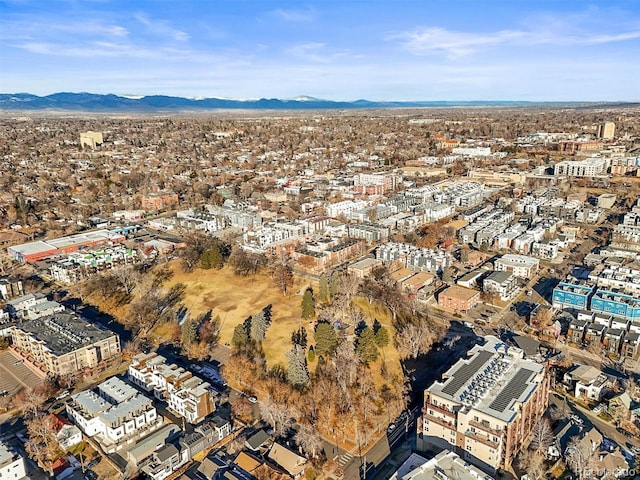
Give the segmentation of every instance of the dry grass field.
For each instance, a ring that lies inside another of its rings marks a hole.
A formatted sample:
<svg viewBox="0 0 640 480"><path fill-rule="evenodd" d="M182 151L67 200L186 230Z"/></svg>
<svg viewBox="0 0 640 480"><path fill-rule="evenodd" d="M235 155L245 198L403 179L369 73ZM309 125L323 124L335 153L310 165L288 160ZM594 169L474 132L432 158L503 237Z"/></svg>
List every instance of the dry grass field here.
<svg viewBox="0 0 640 480"><path fill-rule="evenodd" d="M204 270L198 269L189 273L182 272L179 263L175 262L170 266L175 275L163 287L167 289L177 283L184 283L187 287L184 303L192 317L210 310L221 319L221 344L231 343L234 328L249 316L255 314L267 305L272 304L272 323L267 332L263 346L269 368L279 363L286 366L285 351L290 348L290 336L293 331L306 324L310 339L312 336L311 325L301 319L301 304L302 296L298 294L310 284L295 277L294 285L285 296L276 288L266 272L263 272L245 277L235 275L232 270L226 267L220 270Z"/></svg>
<svg viewBox="0 0 640 480"><path fill-rule="evenodd" d="M301 292L312 284L294 276L294 285L285 297L274 285L266 272L244 277L235 275L232 270L226 267L220 270L205 270L197 269L193 272L187 273L182 272L178 262L171 265L174 276L163 286L167 289L177 283L184 283L187 287L184 304L189 309L190 315L196 316L211 309L214 316L219 315L222 324L220 341L224 344L231 342L234 328L249 316L256 313L267 305L272 304L272 323L267 332L263 346L269 369L280 363L286 367L285 352L291 347L290 338L292 332L302 326L307 329L309 344L313 344L313 322L301 320ZM381 358L370 366L377 384L383 383L380 372L381 363L385 361L388 371L393 374L401 375L400 359L397 350L391 344L381 350ZM376 318L387 327L391 338L394 332L391 326L391 316L387 309L376 304L370 305L365 299L359 298L354 302L364 313L369 325ZM315 362L309 365L312 371L315 367ZM352 327L347 333L353 333Z"/></svg>

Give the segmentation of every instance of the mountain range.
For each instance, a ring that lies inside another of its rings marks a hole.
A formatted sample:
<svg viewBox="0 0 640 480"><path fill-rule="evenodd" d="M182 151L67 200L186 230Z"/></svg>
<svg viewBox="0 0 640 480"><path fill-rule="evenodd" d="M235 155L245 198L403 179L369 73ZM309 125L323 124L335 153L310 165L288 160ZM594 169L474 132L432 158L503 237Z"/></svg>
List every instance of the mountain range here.
<svg viewBox="0 0 640 480"><path fill-rule="evenodd" d="M427 107L512 106L551 105L564 105L568 103L511 101L392 101L385 102L364 100L348 101L334 101L305 96L288 99L267 98L244 100L213 98L204 98L194 99L179 97L158 95L138 97L122 96L111 94L74 93L63 92L44 96L38 96L28 93L0 94L0 110L61 110L95 112L153 112L228 109L273 110L359 109L376 108Z"/></svg>

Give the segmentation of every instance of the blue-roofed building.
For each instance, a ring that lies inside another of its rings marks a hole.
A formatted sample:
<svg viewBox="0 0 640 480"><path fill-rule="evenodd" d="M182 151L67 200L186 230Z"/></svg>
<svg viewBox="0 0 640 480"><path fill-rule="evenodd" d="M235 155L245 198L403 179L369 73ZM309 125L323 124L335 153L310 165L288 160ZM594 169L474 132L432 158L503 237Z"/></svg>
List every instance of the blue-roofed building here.
<svg viewBox="0 0 640 480"><path fill-rule="evenodd" d="M575 283L565 282L561 282L553 289L553 306L557 308L566 309L585 310L589 307L589 302L596 287L587 285L583 282Z"/></svg>
<svg viewBox="0 0 640 480"><path fill-rule="evenodd" d="M591 309L593 312L602 313L616 317L631 320L640 320L640 298L617 292L598 289L593 296L591 300Z"/></svg>

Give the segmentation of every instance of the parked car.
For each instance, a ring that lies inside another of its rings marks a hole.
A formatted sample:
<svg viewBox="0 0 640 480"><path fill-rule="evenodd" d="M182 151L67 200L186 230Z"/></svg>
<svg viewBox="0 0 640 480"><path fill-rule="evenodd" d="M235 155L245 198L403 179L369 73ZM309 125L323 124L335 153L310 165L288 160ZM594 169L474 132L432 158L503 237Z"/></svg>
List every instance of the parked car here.
<svg viewBox="0 0 640 480"><path fill-rule="evenodd" d="M630 432L626 430L621 427L617 427L616 430L623 435L628 438L633 438L633 434Z"/></svg>

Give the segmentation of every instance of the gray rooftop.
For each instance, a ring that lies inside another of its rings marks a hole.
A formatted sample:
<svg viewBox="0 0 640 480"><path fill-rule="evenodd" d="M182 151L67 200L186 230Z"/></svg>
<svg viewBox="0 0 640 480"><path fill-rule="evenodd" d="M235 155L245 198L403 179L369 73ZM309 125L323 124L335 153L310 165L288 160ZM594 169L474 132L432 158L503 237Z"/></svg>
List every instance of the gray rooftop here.
<svg viewBox="0 0 640 480"><path fill-rule="evenodd" d="M114 406L101 414L101 418L105 423L112 424L116 423L123 419L127 418L136 413L144 411L152 407L152 401L141 394L136 395L136 396Z"/></svg>
<svg viewBox="0 0 640 480"><path fill-rule="evenodd" d="M477 345L470 351L470 359L461 359L443 375L443 382L435 382L427 391L445 398L469 410L473 409L506 422L510 421L517 413L516 403L525 401L538 385L537 377L545 368L532 360L525 360L522 349L508 346L493 336L487 336L485 346Z"/></svg>
<svg viewBox="0 0 640 480"><path fill-rule="evenodd" d="M0 441L0 468L12 462L17 458L17 454L8 448L5 444Z"/></svg>
<svg viewBox="0 0 640 480"><path fill-rule="evenodd" d="M112 377L98 385L98 389L104 394L118 403L125 401L134 396L138 393L136 389L132 387L117 377Z"/></svg>
<svg viewBox="0 0 640 480"><path fill-rule="evenodd" d="M16 324L16 328L28 333L37 339L45 343L48 349L56 356L64 355L88 345L116 336L115 332L100 329L70 312L63 312Z"/></svg>
<svg viewBox="0 0 640 480"><path fill-rule="evenodd" d="M82 411L87 413L87 416L94 417L111 407L111 405L102 398L100 397L94 392L90 390L85 390L73 396L72 400Z"/></svg>

